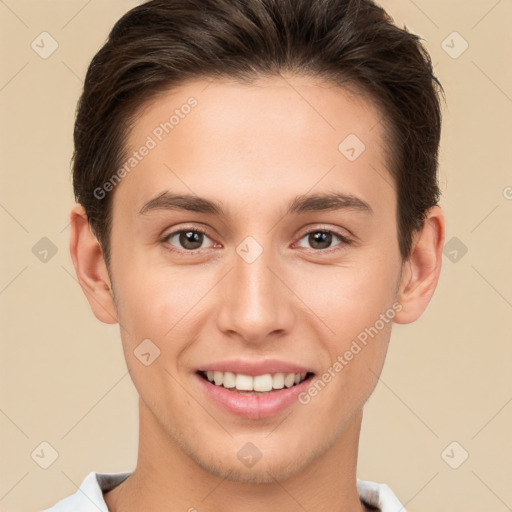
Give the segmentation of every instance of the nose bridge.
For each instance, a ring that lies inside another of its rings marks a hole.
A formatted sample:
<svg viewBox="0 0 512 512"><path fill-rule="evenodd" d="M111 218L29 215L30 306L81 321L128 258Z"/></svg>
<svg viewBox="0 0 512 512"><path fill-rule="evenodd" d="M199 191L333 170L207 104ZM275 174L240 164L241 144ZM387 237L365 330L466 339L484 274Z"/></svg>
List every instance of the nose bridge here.
<svg viewBox="0 0 512 512"><path fill-rule="evenodd" d="M230 331L236 332L248 342L259 342L264 340L273 332L288 330L293 323L291 305L285 288L275 276L273 267L278 267L270 247L265 249L254 237L247 237L237 246L233 259L233 269L229 276L223 296L218 317L219 328L225 332Z"/></svg>

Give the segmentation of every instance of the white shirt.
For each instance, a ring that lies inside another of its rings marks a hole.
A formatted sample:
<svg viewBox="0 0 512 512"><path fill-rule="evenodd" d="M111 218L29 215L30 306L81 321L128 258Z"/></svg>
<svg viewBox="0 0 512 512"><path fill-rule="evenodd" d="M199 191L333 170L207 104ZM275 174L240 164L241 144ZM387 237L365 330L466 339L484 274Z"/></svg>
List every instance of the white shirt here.
<svg viewBox="0 0 512 512"><path fill-rule="evenodd" d="M83 481L79 489L73 494L61 500L53 506L42 511L43 512L108 512L107 506L104 500L103 494L109 491L124 481L131 473L127 472L123 473L102 474L102 473L90 472ZM376 512L407 512L401 504L391 489L385 484L367 481L357 479L357 488L360 499L366 504L376 507Z"/></svg>

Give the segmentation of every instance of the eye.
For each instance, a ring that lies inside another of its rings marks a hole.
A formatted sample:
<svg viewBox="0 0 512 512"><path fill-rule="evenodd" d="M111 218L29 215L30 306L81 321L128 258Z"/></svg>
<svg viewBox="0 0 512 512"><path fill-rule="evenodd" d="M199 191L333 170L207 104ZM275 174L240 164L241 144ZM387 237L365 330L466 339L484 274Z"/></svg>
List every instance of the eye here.
<svg viewBox="0 0 512 512"><path fill-rule="evenodd" d="M176 250L179 252L193 252L205 248L210 248L216 245L210 238L205 231L197 228L187 228L175 231L165 236L162 240L165 243L168 250ZM300 240L306 239L311 246L310 248L316 251L328 251L332 249L336 250L336 245L349 245L352 241L345 236L332 230L322 229L317 229L304 234ZM210 246L202 247L205 239L211 241ZM337 239L341 242L332 247L332 243ZM299 246L304 247L300 242Z"/></svg>
<svg viewBox="0 0 512 512"><path fill-rule="evenodd" d="M319 251L324 251L332 248L331 245L333 241L337 238L342 242L336 245L349 245L352 241L340 233L330 230L318 229L309 232L304 235L300 240L306 239L309 244L310 244L312 249ZM299 246L304 247L303 244Z"/></svg>
<svg viewBox="0 0 512 512"><path fill-rule="evenodd" d="M202 245L205 239L211 240L204 231L197 228L186 229L175 231L165 236L163 241L173 246L178 246L180 250L184 250L188 252L197 250L203 248ZM213 248L213 244L209 246Z"/></svg>

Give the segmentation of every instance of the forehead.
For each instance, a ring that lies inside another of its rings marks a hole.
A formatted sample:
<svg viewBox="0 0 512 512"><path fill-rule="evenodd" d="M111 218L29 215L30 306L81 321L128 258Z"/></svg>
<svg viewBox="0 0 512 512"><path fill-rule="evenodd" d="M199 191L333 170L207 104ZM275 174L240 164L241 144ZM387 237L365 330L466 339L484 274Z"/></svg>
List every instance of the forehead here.
<svg viewBox="0 0 512 512"><path fill-rule="evenodd" d="M225 80L198 80L185 83L156 97L141 110L128 136L125 164L131 156L133 165L115 191L132 204L139 205L157 192L170 190L239 201L277 193L279 188L288 195L305 193L313 187L325 189L335 186L348 192L365 196L369 202L382 194L393 195L391 180L386 168L386 150L382 138L381 113L369 99L333 85L302 77L273 77L246 84ZM135 162L132 155L145 147L151 148Z"/></svg>

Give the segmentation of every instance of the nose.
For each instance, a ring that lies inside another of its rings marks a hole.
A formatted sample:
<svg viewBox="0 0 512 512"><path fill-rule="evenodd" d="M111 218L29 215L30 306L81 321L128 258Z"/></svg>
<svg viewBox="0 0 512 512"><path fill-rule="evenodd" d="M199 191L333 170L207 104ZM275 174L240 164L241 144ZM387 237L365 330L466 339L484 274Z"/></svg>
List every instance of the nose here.
<svg viewBox="0 0 512 512"><path fill-rule="evenodd" d="M269 342L275 342L275 338L290 332L295 322L293 303L293 294L286 285L286 280L281 267L276 260L271 257L271 250L264 251L253 261L235 252L233 259L233 267L222 283L222 288L217 318L217 326L223 333L233 337L241 337L247 344L259 345Z"/></svg>

